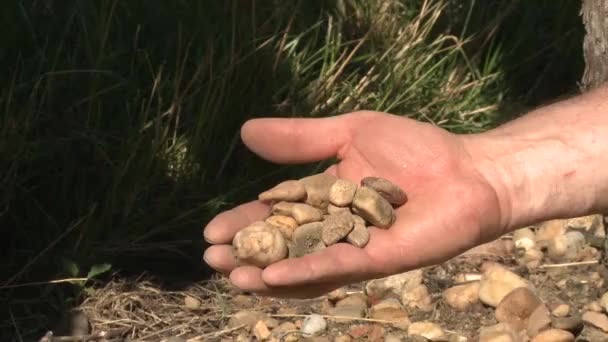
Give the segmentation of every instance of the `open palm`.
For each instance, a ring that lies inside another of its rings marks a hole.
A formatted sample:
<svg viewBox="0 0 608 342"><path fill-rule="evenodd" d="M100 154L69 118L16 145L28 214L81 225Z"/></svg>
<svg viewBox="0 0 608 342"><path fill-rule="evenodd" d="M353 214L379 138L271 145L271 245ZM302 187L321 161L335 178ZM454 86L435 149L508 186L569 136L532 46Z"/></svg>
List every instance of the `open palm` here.
<svg viewBox="0 0 608 342"><path fill-rule="evenodd" d="M247 203L218 215L205 228L205 239L214 244L205 251L205 261L217 270L229 275L232 283L243 290L271 296L301 298L317 296L349 283L382 277L442 262L503 233L498 199L495 190L475 166L466 136L455 135L434 126L391 114L372 112L358 112L320 119L258 119L246 123L242 130L242 138L250 149L265 159L281 163L302 163L337 157L340 161L325 171L356 182L367 176L379 176L390 180L404 189L408 195L408 202L396 211L397 218L395 224L387 230L370 227L371 241L362 249L343 243L333 245L319 252L299 258L283 260L262 270L251 266L236 267L230 244L235 233L254 221L262 220L269 214L269 206L258 201Z"/></svg>

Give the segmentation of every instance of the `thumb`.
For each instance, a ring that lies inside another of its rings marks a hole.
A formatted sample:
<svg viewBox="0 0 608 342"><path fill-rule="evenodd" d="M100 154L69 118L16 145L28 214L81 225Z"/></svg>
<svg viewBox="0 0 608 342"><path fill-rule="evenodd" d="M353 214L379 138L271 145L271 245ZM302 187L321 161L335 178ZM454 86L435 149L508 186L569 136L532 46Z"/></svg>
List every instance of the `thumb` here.
<svg viewBox="0 0 608 342"><path fill-rule="evenodd" d="M241 129L241 137L246 146L255 153L267 160L279 163L301 163L312 162L338 156L341 150L347 146L351 139L354 130L367 120L371 119L372 113L350 113L324 118L267 118L253 119L246 122Z"/></svg>

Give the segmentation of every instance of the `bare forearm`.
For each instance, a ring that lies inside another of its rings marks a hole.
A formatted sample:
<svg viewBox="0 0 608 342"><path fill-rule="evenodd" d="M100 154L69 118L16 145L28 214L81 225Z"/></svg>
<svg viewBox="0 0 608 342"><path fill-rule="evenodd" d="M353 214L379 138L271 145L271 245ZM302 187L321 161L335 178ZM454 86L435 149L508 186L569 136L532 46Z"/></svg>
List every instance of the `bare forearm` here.
<svg viewBox="0 0 608 342"><path fill-rule="evenodd" d="M508 230L550 219L579 216L608 210L608 87L538 109L521 118L482 134L469 136L466 143L479 170L495 188L501 204L502 225Z"/></svg>

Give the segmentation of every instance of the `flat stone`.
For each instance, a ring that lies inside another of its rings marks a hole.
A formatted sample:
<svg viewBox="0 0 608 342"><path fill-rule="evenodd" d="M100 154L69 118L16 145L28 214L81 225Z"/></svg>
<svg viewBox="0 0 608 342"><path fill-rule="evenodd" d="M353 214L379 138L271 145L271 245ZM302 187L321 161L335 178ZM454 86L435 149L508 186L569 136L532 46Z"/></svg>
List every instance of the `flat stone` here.
<svg viewBox="0 0 608 342"><path fill-rule="evenodd" d="M390 203L397 206L400 206L406 203L408 198L404 190L395 184L388 180L384 178L376 177L366 177L361 180L361 185L369 187L373 189L377 192Z"/></svg>
<svg viewBox="0 0 608 342"><path fill-rule="evenodd" d="M353 212L366 220L366 221L379 228L387 229L395 222L395 214L393 208L390 203L374 190L371 188L364 186L358 188L353 201Z"/></svg>
<svg viewBox="0 0 608 342"><path fill-rule="evenodd" d="M402 304L408 308L417 309L426 312L430 312L432 309L432 297L431 297L427 287L422 284L402 292L401 300Z"/></svg>
<svg viewBox="0 0 608 342"><path fill-rule="evenodd" d="M313 222L318 222L323 220L323 215L322 211L316 208L306 204L301 203L297 203L292 206L291 215L297 222L300 225Z"/></svg>
<svg viewBox="0 0 608 342"><path fill-rule="evenodd" d="M408 291L416 287L422 283L422 279L423 273L422 269L419 269L397 274L382 278L374 279L367 282L365 289L368 296L375 300L378 300L391 297L401 299L401 296L404 291Z"/></svg>
<svg viewBox="0 0 608 342"><path fill-rule="evenodd" d="M291 216L292 214L293 206L297 203L282 201L281 201L272 205L271 209L271 213L274 215Z"/></svg>
<svg viewBox="0 0 608 342"><path fill-rule="evenodd" d="M572 342L575 340L575 336L571 333L567 331L563 330L554 329L550 329L542 332L535 336L530 342Z"/></svg>
<svg viewBox="0 0 608 342"><path fill-rule="evenodd" d="M334 205L330 203L327 207L327 211L329 215L340 214L346 213L351 214L352 214L350 208L351 207L339 207Z"/></svg>
<svg viewBox="0 0 608 342"><path fill-rule="evenodd" d="M370 238L370 234L368 228L363 225L356 223L353 228L351 232L347 235L346 240L349 243L357 247L362 248L366 246Z"/></svg>
<svg viewBox="0 0 608 342"><path fill-rule="evenodd" d="M480 281L479 298L485 304L496 307L504 297L517 288L522 287L530 287L529 282L497 263L488 262L484 264L484 271Z"/></svg>
<svg viewBox="0 0 608 342"><path fill-rule="evenodd" d="M422 321L424 322L415 322L410 324L408 328L408 335L413 336L421 336L429 340L434 341L447 341L447 338L442 328L438 324L430 322Z"/></svg>
<svg viewBox="0 0 608 342"><path fill-rule="evenodd" d="M406 330L412 322L409 320L408 313L404 309L399 301L393 298L389 298L384 300L373 306L370 310L369 318L388 321L394 326L401 329Z"/></svg>
<svg viewBox="0 0 608 342"><path fill-rule="evenodd" d="M290 180L279 183L271 189L263 192L258 195L258 200L268 202L273 201L284 201L295 202L303 200L306 198L306 190L303 183L297 180Z"/></svg>
<svg viewBox="0 0 608 342"><path fill-rule="evenodd" d="M265 222L274 226L278 228L283 235L286 240L291 240L294 231L298 225L297 221L293 218L289 216L279 215L272 215L265 220Z"/></svg>
<svg viewBox="0 0 608 342"><path fill-rule="evenodd" d="M514 327L517 330L525 329L528 319L538 306L542 305L542 301L531 291L525 287L519 287L512 291L501 300L496 309L495 314L497 321L501 323L507 323ZM547 325L551 322L549 321Z"/></svg>
<svg viewBox="0 0 608 342"><path fill-rule="evenodd" d="M299 257L319 251L326 247L322 240L323 223L319 222L314 222L299 226L294 232L292 237L293 243L293 252L296 257Z"/></svg>
<svg viewBox="0 0 608 342"><path fill-rule="evenodd" d="M331 187L337 180L336 176L326 173L322 173L313 175L299 179L304 185L307 193L307 197L305 203L320 209L326 209L329 203L329 191Z"/></svg>
<svg viewBox="0 0 608 342"><path fill-rule="evenodd" d="M555 317L567 317L570 312L570 306L567 304L562 304L564 303L557 305L551 312L551 314Z"/></svg>
<svg viewBox="0 0 608 342"><path fill-rule="evenodd" d="M582 315L582 319L585 324L592 326L601 330L604 332L608 332L608 318L605 314L591 311L587 311Z"/></svg>
<svg viewBox="0 0 608 342"><path fill-rule="evenodd" d="M480 281L475 281L470 283L459 285L454 286L445 290L443 293L443 298L444 302L454 309L458 311L465 311L475 303L479 302L479 295Z"/></svg>
<svg viewBox="0 0 608 342"><path fill-rule="evenodd" d="M543 303L536 308L528 318L527 323L527 327L526 329L529 336L535 336L544 330L550 327L552 322L548 308Z"/></svg>
<svg viewBox="0 0 608 342"><path fill-rule="evenodd" d="M327 216L323 222L323 226L322 239L326 246L329 246L334 244L346 237L353 229L354 223L352 215L348 214L343 214L339 215L331 215Z"/></svg>
<svg viewBox="0 0 608 342"><path fill-rule="evenodd" d="M364 318L367 310L367 304L365 296L361 295L351 295L337 302L334 308L330 310L332 316L344 317L357 318ZM347 322L351 320L344 318L336 318L335 320L338 322Z"/></svg>
<svg viewBox="0 0 608 342"><path fill-rule="evenodd" d="M357 184L349 180L345 179L337 179L331 187L329 191L329 202L334 205L340 207L345 207L349 206L352 202L354 196L357 189Z"/></svg>

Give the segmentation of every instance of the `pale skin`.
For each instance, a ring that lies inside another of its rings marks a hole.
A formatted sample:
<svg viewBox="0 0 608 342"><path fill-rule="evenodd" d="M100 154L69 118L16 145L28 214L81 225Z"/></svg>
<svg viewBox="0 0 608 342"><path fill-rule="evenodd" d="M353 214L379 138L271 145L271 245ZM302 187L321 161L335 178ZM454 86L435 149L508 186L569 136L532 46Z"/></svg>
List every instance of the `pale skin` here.
<svg viewBox="0 0 608 342"><path fill-rule="evenodd" d="M456 135L433 125L386 113L359 112L318 119L257 119L246 122L242 128L242 139L249 148L261 157L276 163L302 163L322 160L335 156L340 161L325 171L358 182L365 176L380 176L395 182L407 192L409 201L397 210L397 221L388 231L371 227L370 243L362 249L343 243L331 246L320 252L299 258L283 260L264 269L236 266L230 245L235 233L254 221L264 219L268 214L269 206L256 200L217 215L205 228L203 237L213 245L204 252L205 262L218 271L228 276L233 285L245 291L276 297L307 298L315 297L347 284L386 276L440 263L513 230L550 219L572 217L605 212L608 208L608 86L585 94L542 107L502 126L480 134Z"/></svg>

